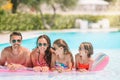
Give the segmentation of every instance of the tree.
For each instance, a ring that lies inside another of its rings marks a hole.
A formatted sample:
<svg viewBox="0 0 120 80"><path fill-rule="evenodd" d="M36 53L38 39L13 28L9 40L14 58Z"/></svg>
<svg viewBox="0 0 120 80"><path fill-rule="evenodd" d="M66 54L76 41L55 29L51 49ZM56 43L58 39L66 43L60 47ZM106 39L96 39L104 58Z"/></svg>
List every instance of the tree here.
<svg viewBox="0 0 120 80"><path fill-rule="evenodd" d="M19 5L20 1L21 0L11 0L11 2L13 5L12 9L12 13L16 13L18 5Z"/></svg>
<svg viewBox="0 0 120 80"><path fill-rule="evenodd" d="M44 26L46 29L50 29L52 25L53 27L54 23L54 20L56 16L56 15L57 6L59 6L62 10L69 9L75 6L78 0L21 0L21 3L23 3L29 6L30 7L34 8L36 11L39 11L42 19L42 22ZM53 11L53 14L50 21L52 22L48 23L50 24L46 23L45 17L44 19L43 14L41 7L42 4L50 5L46 7L51 7Z"/></svg>

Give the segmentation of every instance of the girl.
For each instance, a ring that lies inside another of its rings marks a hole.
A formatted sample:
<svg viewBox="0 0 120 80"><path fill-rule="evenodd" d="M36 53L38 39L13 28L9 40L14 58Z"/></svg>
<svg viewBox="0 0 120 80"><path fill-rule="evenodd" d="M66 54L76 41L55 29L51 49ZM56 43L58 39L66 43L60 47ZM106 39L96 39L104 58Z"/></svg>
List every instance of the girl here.
<svg viewBox="0 0 120 80"><path fill-rule="evenodd" d="M91 43L87 42L82 42L79 48L79 53L75 55L75 66L77 71L84 72L90 70L92 65L93 61L91 58L91 56L93 53L93 47Z"/></svg>
<svg viewBox="0 0 120 80"><path fill-rule="evenodd" d="M30 56L31 58L31 60L34 72L35 71L37 71L40 72L38 71L45 72L49 71L49 69L51 66L51 53L50 49L51 47L51 43L49 37L46 35L42 35L38 37L36 44L36 46L37 44L36 49L33 50Z"/></svg>
<svg viewBox="0 0 120 80"><path fill-rule="evenodd" d="M58 40L54 41L53 46L54 46L55 54L52 58L52 65L51 63L52 67L52 70L56 70L60 72L66 71L64 72L69 71L71 71L73 66L73 57L70 51L69 50L67 43L63 40L61 39L56 39Z"/></svg>

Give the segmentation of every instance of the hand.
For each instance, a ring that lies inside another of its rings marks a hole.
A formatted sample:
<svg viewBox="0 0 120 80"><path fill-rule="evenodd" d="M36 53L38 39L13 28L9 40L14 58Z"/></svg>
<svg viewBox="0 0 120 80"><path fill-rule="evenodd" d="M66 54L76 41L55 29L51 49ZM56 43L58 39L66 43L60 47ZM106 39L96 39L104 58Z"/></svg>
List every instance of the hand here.
<svg viewBox="0 0 120 80"><path fill-rule="evenodd" d="M42 72L48 72L49 71L49 67L45 66L43 67L42 68Z"/></svg>
<svg viewBox="0 0 120 80"><path fill-rule="evenodd" d="M7 67L8 69L14 71L22 69L25 69L26 67L22 65L18 64L8 64Z"/></svg>
<svg viewBox="0 0 120 80"><path fill-rule="evenodd" d="M36 72L41 72L42 71L42 67L38 66L37 66L32 69Z"/></svg>
<svg viewBox="0 0 120 80"><path fill-rule="evenodd" d="M64 69L60 67L61 68L56 68L56 69L59 73L64 72Z"/></svg>
<svg viewBox="0 0 120 80"><path fill-rule="evenodd" d="M87 72L89 70L84 69L80 69L77 71L83 72Z"/></svg>

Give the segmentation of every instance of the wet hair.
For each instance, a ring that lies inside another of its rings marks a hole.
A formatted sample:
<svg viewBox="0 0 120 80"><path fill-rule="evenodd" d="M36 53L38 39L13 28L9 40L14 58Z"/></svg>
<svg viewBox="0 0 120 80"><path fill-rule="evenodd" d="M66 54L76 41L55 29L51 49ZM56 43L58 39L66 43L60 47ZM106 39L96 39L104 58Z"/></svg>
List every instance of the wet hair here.
<svg viewBox="0 0 120 80"><path fill-rule="evenodd" d="M72 53L71 53L67 44L63 39L59 39L55 40L53 44L55 44L59 47L63 47L64 50L64 54L70 54L72 63L74 66L74 63Z"/></svg>
<svg viewBox="0 0 120 80"><path fill-rule="evenodd" d="M12 32L10 35L10 41L12 37L12 36L16 35L17 36L21 36L21 41L22 39L22 34L19 32Z"/></svg>
<svg viewBox="0 0 120 80"><path fill-rule="evenodd" d="M39 39L44 38L47 42L48 46L45 52L45 54L44 58L49 67L51 67L51 54L52 54L50 50L51 46L51 42L49 37L46 35L42 35L38 37L36 43L36 48L38 48L38 41Z"/></svg>
<svg viewBox="0 0 120 80"><path fill-rule="evenodd" d="M80 45L79 50L81 50L82 46L84 48L87 53L87 56L90 57L91 57L91 56L93 53L93 47L91 43L89 42L82 42Z"/></svg>

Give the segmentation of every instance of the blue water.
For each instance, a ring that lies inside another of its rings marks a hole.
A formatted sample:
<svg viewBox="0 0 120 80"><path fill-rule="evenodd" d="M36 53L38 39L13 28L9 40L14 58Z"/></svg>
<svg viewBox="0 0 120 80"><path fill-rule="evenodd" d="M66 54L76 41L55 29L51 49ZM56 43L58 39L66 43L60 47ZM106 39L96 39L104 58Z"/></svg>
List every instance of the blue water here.
<svg viewBox="0 0 120 80"><path fill-rule="evenodd" d="M54 40L58 39L59 38L64 39L68 44L70 48L70 50L78 50L78 48L81 42L88 41L86 42L91 42L93 45L94 49L120 49L120 32L102 32L104 33L97 32L93 32L95 33L91 32L87 33L73 32L46 32L42 33L38 33L41 35L42 34L46 34L50 37L51 41L51 44L53 44ZM22 45L30 49L31 51L34 47L35 49L36 44L36 40L37 38L38 37L34 38L23 40ZM11 45L8 43L4 43L6 44L0 44L0 51L5 47Z"/></svg>
<svg viewBox="0 0 120 80"><path fill-rule="evenodd" d="M108 64L105 68L105 69L99 72L91 73L74 73L70 72L66 73L59 73L55 72L51 73L18 73L14 73L14 71L11 75L11 72L6 72L4 73L0 72L0 80L33 80L119 80L120 78L120 60L120 32L108 32L98 33L100 32L89 33L71 32L45 32L43 33L39 33L40 35L42 34L46 34L50 37L52 44L53 42L53 41L59 38L61 38L65 40L68 44L70 48L71 51L76 53L76 50L78 50L78 48L81 42L86 41L88 41L92 43L95 50L95 52L93 56L97 53L102 52L106 53L109 57L110 60ZM23 40L22 45L30 49L31 50L35 47L36 43L36 41L37 37L35 38L34 38ZM7 43L4 43L6 44L0 44L0 51L5 47L9 46L11 44Z"/></svg>

